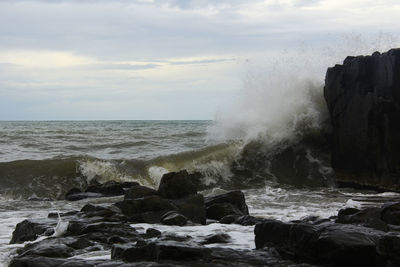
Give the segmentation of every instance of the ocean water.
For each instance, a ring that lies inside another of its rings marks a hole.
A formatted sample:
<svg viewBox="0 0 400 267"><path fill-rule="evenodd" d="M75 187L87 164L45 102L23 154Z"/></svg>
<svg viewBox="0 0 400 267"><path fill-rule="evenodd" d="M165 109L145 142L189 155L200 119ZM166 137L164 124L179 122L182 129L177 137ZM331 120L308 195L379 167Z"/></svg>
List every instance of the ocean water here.
<svg viewBox="0 0 400 267"><path fill-rule="evenodd" d="M379 193L336 188L333 184L328 183L324 186L300 186L285 182L297 177L281 177L291 175L290 166L286 164L287 158L281 156L283 152L301 142L303 149L293 150L295 158L304 157L306 163L296 166L308 171L311 179L328 180L332 173L325 154L314 149L301 141L306 134L293 134L284 141L268 136L245 138L221 138L218 122L208 121L26 121L10 122L0 122L0 259L4 266L16 247L22 246L8 244L16 224L24 219L46 217L49 212L79 210L86 202L107 203L115 202L118 197L86 200L71 202L63 200L65 193L73 187L83 187L93 179L103 182L111 180L120 181L136 181L144 185L157 188L160 178L164 173L186 169L190 172L199 171L204 177L202 190L205 195L217 194L228 190L239 189L244 191L251 215L288 221L312 215L323 217L335 216L340 208L371 205L376 206L390 199L400 198L398 193ZM199 238L213 232L229 232L232 236L232 242L222 245L234 248L254 248L253 227L212 224L207 226L174 227L170 226L158 226L160 230L192 235ZM108 250L79 257L94 258L107 258L111 255ZM142 224L134 226L144 230L150 225ZM300 131L310 133L306 128L302 127ZM242 171L251 168L252 172Z"/></svg>

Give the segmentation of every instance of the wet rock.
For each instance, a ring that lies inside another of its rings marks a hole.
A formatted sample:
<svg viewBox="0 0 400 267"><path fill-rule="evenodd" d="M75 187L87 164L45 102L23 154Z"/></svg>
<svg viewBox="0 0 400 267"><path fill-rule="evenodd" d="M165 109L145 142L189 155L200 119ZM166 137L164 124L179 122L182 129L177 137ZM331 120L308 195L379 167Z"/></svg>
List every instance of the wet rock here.
<svg viewBox="0 0 400 267"><path fill-rule="evenodd" d="M162 234L161 233L159 230L152 228L148 228L146 231L145 235L143 236L146 238L151 238L158 237Z"/></svg>
<svg viewBox="0 0 400 267"><path fill-rule="evenodd" d="M200 194L194 194L196 195L191 195L184 198L176 199L173 200L173 204L178 208L179 212L190 220L194 223L203 224L203 226L206 222L206 210L204 201L204 197Z"/></svg>
<svg viewBox="0 0 400 267"><path fill-rule="evenodd" d="M162 176L158 190L158 193L163 197L172 199L181 198L185 197L190 195L197 194L197 190L199 181L199 174L190 174L185 170L181 170L183 171L167 173Z"/></svg>
<svg viewBox="0 0 400 267"><path fill-rule="evenodd" d="M228 243L231 241L231 237L228 234L224 233L219 233L217 234L213 234L206 236L202 244L207 244L224 243Z"/></svg>
<svg viewBox="0 0 400 267"><path fill-rule="evenodd" d="M400 266L400 237L396 234L389 234L378 240L377 246L377 252L384 257L388 259L388 266Z"/></svg>
<svg viewBox="0 0 400 267"><path fill-rule="evenodd" d="M66 245L63 241L63 239L53 238L49 238L37 243L29 244L28 245L24 247L24 252L21 254L22 256L31 255L47 257L60 258L65 258L70 257L74 255L74 249Z"/></svg>
<svg viewBox="0 0 400 267"><path fill-rule="evenodd" d="M241 215L247 215L249 214L248 209L243 192L239 191L232 191L227 193L215 196L207 197L205 199L205 204L207 208L214 204L228 203L232 205L234 207L239 210Z"/></svg>
<svg viewBox="0 0 400 267"><path fill-rule="evenodd" d="M211 254L211 250L205 247L199 246L187 246L186 244L178 242L174 242L151 242L143 246L117 245L113 245L111 253L111 258L114 260L122 260L127 262L144 261L144 260L153 261L165 260L182 261L205 259L209 258Z"/></svg>
<svg viewBox="0 0 400 267"><path fill-rule="evenodd" d="M239 216L243 215L243 213L233 205L229 203L216 203L210 205L206 207L206 217L210 219L219 220L226 216L231 215L235 215Z"/></svg>
<svg viewBox="0 0 400 267"><path fill-rule="evenodd" d="M239 217L242 217L238 215L227 215L223 217L218 221L218 222L222 224L231 224L235 222Z"/></svg>
<svg viewBox="0 0 400 267"><path fill-rule="evenodd" d="M108 206L110 207L104 207L99 205L95 205L88 203L81 209L81 212L86 214L86 216L93 217L97 216L102 217L109 217L114 216L119 213L121 213L121 210L115 206L113 205Z"/></svg>
<svg viewBox="0 0 400 267"><path fill-rule="evenodd" d="M357 224L362 225L366 227L369 227L384 231L388 231L388 227L386 223L381 219L381 208L367 208L362 210L352 209L351 210L347 209L343 211L339 211L337 220L335 221L339 223L352 224Z"/></svg>
<svg viewBox="0 0 400 267"><path fill-rule="evenodd" d="M137 185L128 189L125 193L125 199L133 199L140 198L153 195L157 195L159 193L155 190L144 186Z"/></svg>
<svg viewBox="0 0 400 267"><path fill-rule="evenodd" d="M400 202L396 202L398 203L389 203L385 204L382 208L381 215L382 220L389 224L396 225L400 225Z"/></svg>
<svg viewBox="0 0 400 267"><path fill-rule="evenodd" d="M89 198L96 198L103 197L105 196L99 193L87 192L79 192L81 193L76 193L70 194L66 196L66 200L71 201L76 201Z"/></svg>
<svg viewBox="0 0 400 267"><path fill-rule="evenodd" d="M400 49L392 49L385 53L375 53L371 56L346 57L342 65L336 65L327 70L325 81L324 95L328 107L332 129L331 138L331 159L338 185L369 188L381 190L400 191L400 94Z"/></svg>
<svg viewBox="0 0 400 267"><path fill-rule="evenodd" d="M156 261L162 263L170 263L183 266L205 266L209 267L230 266L288 266L293 265L293 262L282 260L277 253L267 251L245 250L237 250L225 248L208 248L203 246L177 242L156 242L136 246L132 245L116 245L112 247L111 258L114 260L121 260L134 263L146 260L150 262Z"/></svg>
<svg viewBox="0 0 400 267"><path fill-rule="evenodd" d="M169 241L184 242L189 241L193 239L190 235L181 235L173 233L170 233L166 232L168 233L164 233L156 240L161 241Z"/></svg>
<svg viewBox="0 0 400 267"><path fill-rule="evenodd" d="M245 226L256 225L258 223L260 223L266 220L263 218L259 218L248 215L243 215L245 216L241 216L235 219L234 223L237 224Z"/></svg>
<svg viewBox="0 0 400 267"><path fill-rule="evenodd" d="M127 216L134 216L132 215L148 212L160 211L164 211L179 210L170 200L164 199L159 196L154 195L136 199L128 199L115 203L116 206L121 209L122 213Z"/></svg>
<svg viewBox="0 0 400 267"><path fill-rule="evenodd" d="M273 220L269 220L256 225L255 230L255 236L256 248L260 249L267 246L276 248L279 252L293 259L310 262L316 264L336 266L382 266L386 266L387 259L377 252L377 243L387 235L384 232L361 226L343 224L328 222L317 225L304 223L285 223Z"/></svg>
<svg viewBox="0 0 400 267"><path fill-rule="evenodd" d="M54 229L58 221L54 220L45 219L43 220L25 220L17 224L15 230L13 231L12 238L10 242L10 244L15 244L22 243L26 241L32 241L37 239L40 235L44 235L45 232L50 229Z"/></svg>
<svg viewBox="0 0 400 267"><path fill-rule="evenodd" d="M170 211L172 212L168 212L162 216L161 221L162 224L169 225L175 225L182 226L187 224L188 218L187 218L181 214L178 213L174 211Z"/></svg>
<svg viewBox="0 0 400 267"><path fill-rule="evenodd" d="M94 193L98 193L103 195L104 196L113 196L124 195L125 191L124 188L121 183L120 183L113 181L108 181L105 183L97 185L93 185L89 186L88 187L85 191L87 193L89 192Z"/></svg>

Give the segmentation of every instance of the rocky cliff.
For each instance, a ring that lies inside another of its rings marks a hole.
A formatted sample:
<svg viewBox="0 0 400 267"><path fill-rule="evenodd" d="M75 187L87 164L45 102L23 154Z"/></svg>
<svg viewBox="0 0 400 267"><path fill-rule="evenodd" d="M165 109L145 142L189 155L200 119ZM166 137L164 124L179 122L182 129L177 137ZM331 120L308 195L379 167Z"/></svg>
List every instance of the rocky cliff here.
<svg viewBox="0 0 400 267"><path fill-rule="evenodd" d="M400 191L400 49L393 49L383 54L376 52L370 56L347 57L342 64L328 69L325 82L324 94L330 115L332 127L332 166L336 171L338 184L368 187L385 190Z"/></svg>

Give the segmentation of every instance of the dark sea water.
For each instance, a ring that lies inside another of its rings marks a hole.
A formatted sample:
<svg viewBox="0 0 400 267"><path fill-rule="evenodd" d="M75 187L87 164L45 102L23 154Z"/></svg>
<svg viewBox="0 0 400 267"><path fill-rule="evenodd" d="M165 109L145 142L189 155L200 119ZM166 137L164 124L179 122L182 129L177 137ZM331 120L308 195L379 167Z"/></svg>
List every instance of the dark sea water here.
<svg viewBox="0 0 400 267"><path fill-rule="evenodd" d="M217 194L226 190L239 189L244 191L251 215L288 221L311 215L326 217L336 215L338 210L345 207L356 207L370 205L379 205L389 199L400 197L397 193L379 193L336 188L332 183L322 187L310 187L294 186L276 179L278 175L287 175L288 180L297 178L290 172L286 172L287 165L279 163L287 159L280 157L274 157L274 153L282 152L282 143L273 142L269 139L248 140L231 138L222 139L214 133L219 126L213 121L24 121L10 122L0 122L0 258L5 266L14 248L22 245L8 245L13 230L16 224L24 219L46 217L49 212L59 211L78 210L87 202L108 203L115 202L119 197L68 202L63 200L65 193L73 187L82 187L93 179L103 182L111 180L120 181L136 181L144 185L156 188L164 173L186 169L190 172L198 171L203 174L204 195ZM253 227L213 224L206 226L175 227L171 226L160 226L174 231L201 237L215 231L229 232L233 237L232 242L222 246L242 248L254 248ZM306 169L315 168L315 172L324 179L332 175L328 160L311 149L306 148L298 157L303 156L308 163L301 165ZM110 258L110 251L102 251L83 256L89 258ZM253 165L252 173L237 171L249 168ZM231 134L235 129L222 131ZM286 141L285 148L293 144ZM142 224L143 229L150 226Z"/></svg>

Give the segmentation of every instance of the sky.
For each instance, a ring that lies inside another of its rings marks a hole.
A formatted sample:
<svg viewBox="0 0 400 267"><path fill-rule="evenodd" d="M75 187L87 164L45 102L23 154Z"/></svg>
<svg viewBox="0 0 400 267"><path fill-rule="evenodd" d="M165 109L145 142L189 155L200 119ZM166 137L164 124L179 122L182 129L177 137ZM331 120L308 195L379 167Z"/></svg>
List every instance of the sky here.
<svg viewBox="0 0 400 267"><path fill-rule="evenodd" d="M0 0L0 120L39 120L148 119L213 119L220 108L235 100L243 89L243 82L248 74L250 62L291 51L298 51L299 46L306 44L316 48L337 44L341 36L351 33L366 36L383 33L396 37L400 32L397 21L400 13L400 1L394 0L184 0Z"/></svg>

